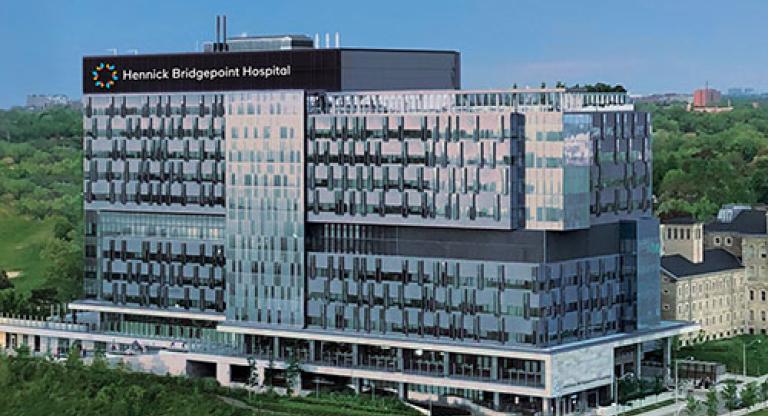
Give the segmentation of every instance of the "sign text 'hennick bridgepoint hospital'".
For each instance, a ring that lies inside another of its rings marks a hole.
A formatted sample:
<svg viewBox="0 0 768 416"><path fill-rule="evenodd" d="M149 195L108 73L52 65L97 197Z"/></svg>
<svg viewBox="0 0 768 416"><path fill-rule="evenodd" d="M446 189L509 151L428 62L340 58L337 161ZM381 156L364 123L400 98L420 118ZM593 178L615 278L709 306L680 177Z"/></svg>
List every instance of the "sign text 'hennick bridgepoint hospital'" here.
<svg viewBox="0 0 768 416"><path fill-rule="evenodd" d="M121 79L125 81L170 80L185 80L208 81L225 78L236 78L247 77L268 79L274 76L291 76L291 65L280 66L276 65L264 67L245 66L232 68L228 67L211 69L200 69L193 67L179 67L156 69L141 71L136 71L129 69L123 69Z"/></svg>
<svg viewBox="0 0 768 416"><path fill-rule="evenodd" d="M83 58L83 94L93 94L198 92L294 89L336 91L341 88L341 52L337 49L300 49L294 50L212 53L196 53L141 55L87 56Z"/></svg>

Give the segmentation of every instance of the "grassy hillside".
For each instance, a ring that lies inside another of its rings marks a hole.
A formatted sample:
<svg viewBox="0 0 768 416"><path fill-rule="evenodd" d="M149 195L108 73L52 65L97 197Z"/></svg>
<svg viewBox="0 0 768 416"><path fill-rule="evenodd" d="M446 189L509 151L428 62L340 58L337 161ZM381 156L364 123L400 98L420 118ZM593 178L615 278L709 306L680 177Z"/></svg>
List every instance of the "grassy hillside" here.
<svg viewBox="0 0 768 416"><path fill-rule="evenodd" d="M41 257L41 252L47 239L53 235L53 225L48 221L35 220L23 217L5 208L0 208L0 269L12 274L19 273L18 277L11 278L14 286L19 293L28 294L30 290L41 287L45 281L44 274L48 266L48 260Z"/></svg>
<svg viewBox="0 0 768 416"><path fill-rule="evenodd" d="M214 415L226 416L255 415L285 416L294 415L323 416L378 416L399 415L410 416L419 414L393 398L381 398L374 400L362 396L342 395L322 395L318 398L294 398L263 394L249 397L246 391L219 387L213 378L204 380L136 373L118 369L109 369L102 360L89 367L85 366L75 358L62 364L28 357L0 357L0 415L26 416L39 415L117 416Z"/></svg>

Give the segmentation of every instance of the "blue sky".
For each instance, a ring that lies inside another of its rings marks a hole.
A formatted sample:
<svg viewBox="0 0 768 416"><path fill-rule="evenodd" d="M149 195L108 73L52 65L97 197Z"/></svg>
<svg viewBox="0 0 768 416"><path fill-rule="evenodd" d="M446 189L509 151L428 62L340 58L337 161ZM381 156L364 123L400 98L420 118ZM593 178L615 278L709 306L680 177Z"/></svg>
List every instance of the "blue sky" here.
<svg viewBox="0 0 768 416"><path fill-rule="evenodd" d="M81 56L91 54L106 54L111 47L125 53L134 48L144 52L194 51L197 42L212 39L215 14L228 14L229 34L255 34L341 32L341 46L456 49L462 53L462 86L469 88L497 88L561 80L569 84L601 81L624 84L633 93L687 91L707 82L717 88L749 86L768 91L768 28L768 0L713 1L707 0L593 0L521 1L511 0L433 1L403 0L358 1L163 1L159 0L75 1L0 0L0 109L23 103L28 93L62 93L78 98L80 94Z"/></svg>

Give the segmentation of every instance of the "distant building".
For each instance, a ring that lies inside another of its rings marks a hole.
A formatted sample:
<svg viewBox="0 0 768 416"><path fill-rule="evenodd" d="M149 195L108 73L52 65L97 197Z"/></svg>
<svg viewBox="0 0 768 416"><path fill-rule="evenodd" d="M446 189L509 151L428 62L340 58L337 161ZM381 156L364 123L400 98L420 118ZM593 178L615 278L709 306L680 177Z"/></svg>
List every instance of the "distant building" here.
<svg viewBox="0 0 768 416"><path fill-rule="evenodd" d="M738 97L743 97L755 95L755 91L754 88L729 88L728 90L728 94L729 96Z"/></svg>
<svg viewBox="0 0 768 416"><path fill-rule="evenodd" d="M727 338L745 333L746 329L745 315L746 305L744 268L738 258L730 252L722 248L704 249L703 224L690 219L679 219L664 222L661 226L662 257L661 262L661 289L662 318L666 320L679 320L690 321L700 324L701 330L697 333L690 333L680 338L684 345L699 341Z"/></svg>
<svg viewBox="0 0 768 416"><path fill-rule="evenodd" d="M672 93L665 93L661 94L656 94L634 97L633 96L634 103L650 103L662 105L667 105L675 103L688 103L692 100L692 96L690 94Z"/></svg>
<svg viewBox="0 0 768 416"><path fill-rule="evenodd" d="M62 94L50 95L43 95L33 94L27 96L26 103L26 107L36 109L43 109L48 108L52 106L63 106L69 104L69 100L67 96Z"/></svg>
<svg viewBox="0 0 768 416"><path fill-rule="evenodd" d="M719 105L722 97L720 91L707 87L703 89L698 89L694 91L693 100L693 104L688 106L688 111L711 113L729 112L733 110L730 101L724 106Z"/></svg>
<svg viewBox="0 0 768 416"><path fill-rule="evenodd" d="M719 103L721 99L721 95L720 91L710 88L705 88L703 89L698 89L694 91L694 95L693 104L694 107L708 107L715 106Z"/></svg>

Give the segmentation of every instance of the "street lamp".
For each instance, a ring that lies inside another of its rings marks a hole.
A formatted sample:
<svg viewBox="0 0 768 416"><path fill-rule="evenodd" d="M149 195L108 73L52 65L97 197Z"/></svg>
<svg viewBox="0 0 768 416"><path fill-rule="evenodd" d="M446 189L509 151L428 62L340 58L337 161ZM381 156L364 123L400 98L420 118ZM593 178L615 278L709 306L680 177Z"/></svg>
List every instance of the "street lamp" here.
<svg viewBox="0 0 768 416"><path fill-rule="evenodd" d="M742 362L743 366L743 376L745 382L746 380L747 375L746 372L746 348L756 343L759 344L763 340L759 339L756 339L749 343L746 343L742 342L743 350L743 358Z"/></svg>

